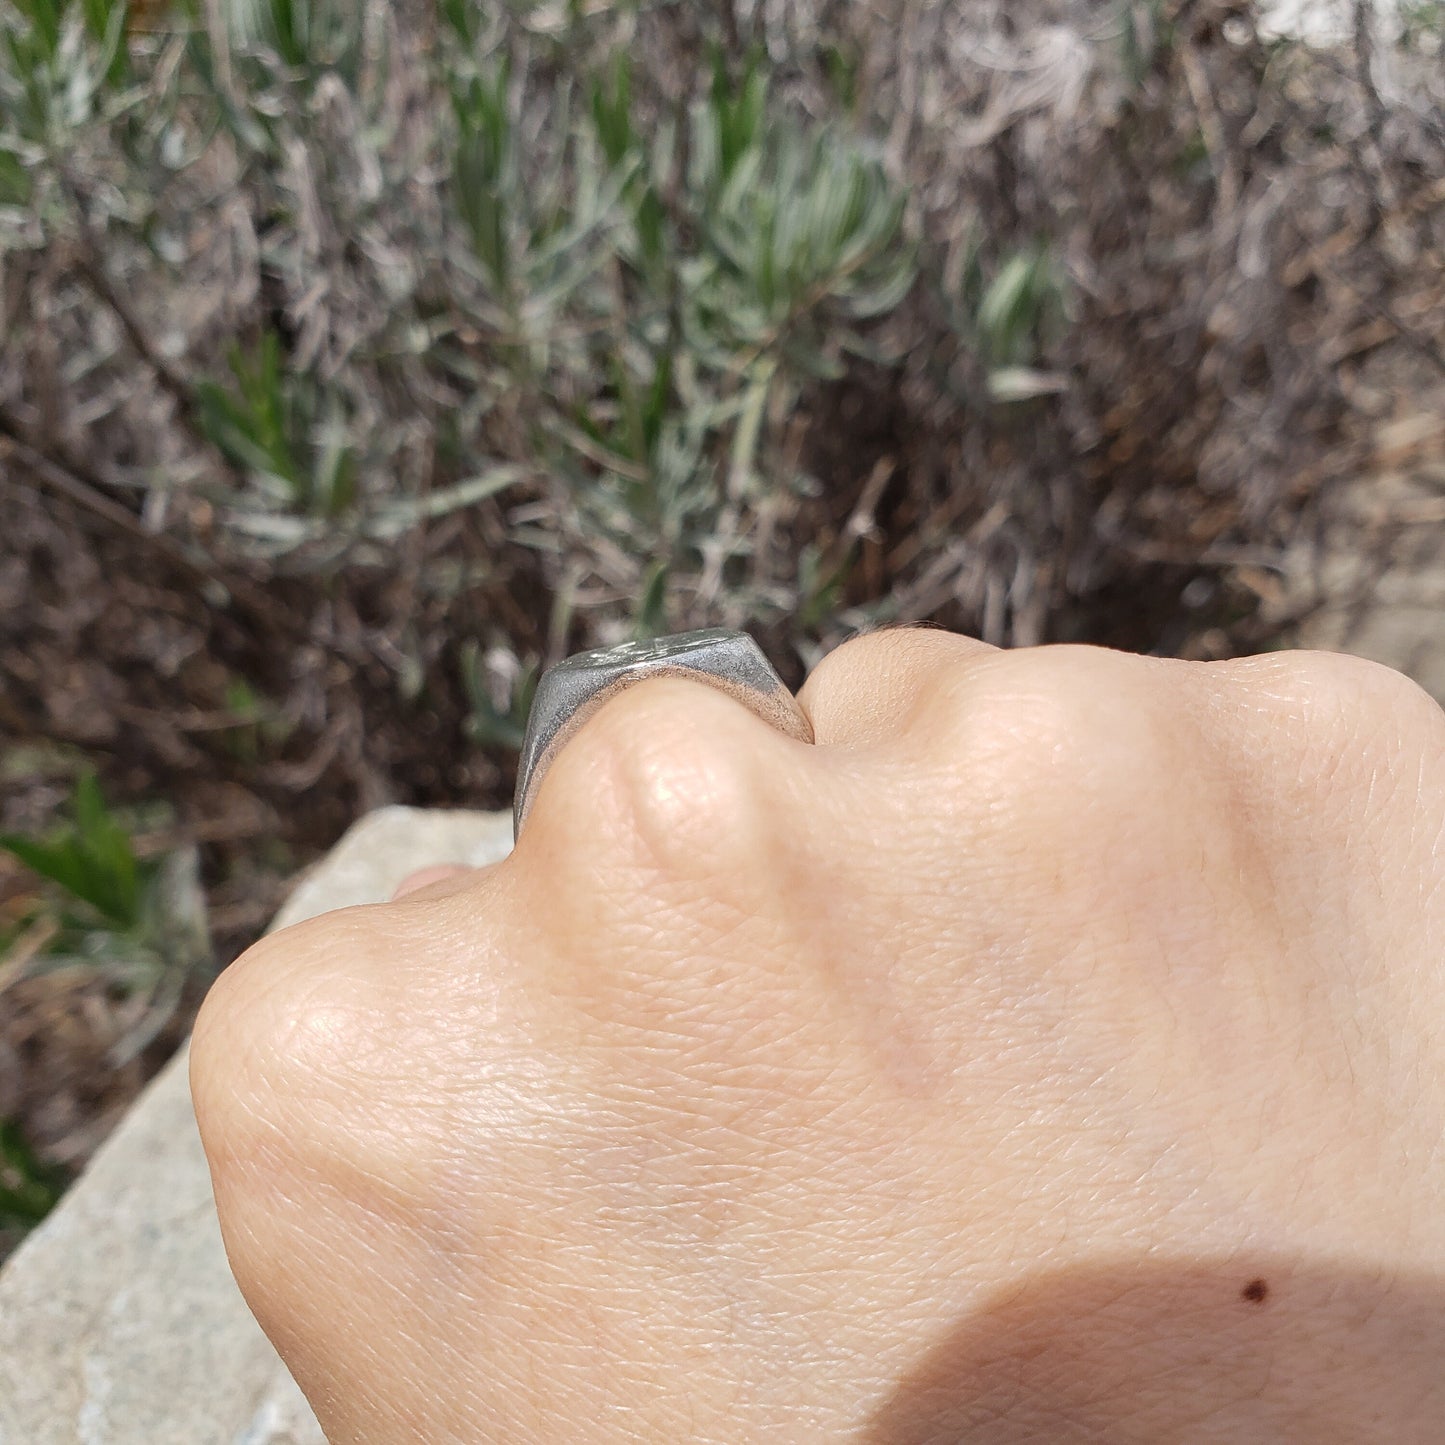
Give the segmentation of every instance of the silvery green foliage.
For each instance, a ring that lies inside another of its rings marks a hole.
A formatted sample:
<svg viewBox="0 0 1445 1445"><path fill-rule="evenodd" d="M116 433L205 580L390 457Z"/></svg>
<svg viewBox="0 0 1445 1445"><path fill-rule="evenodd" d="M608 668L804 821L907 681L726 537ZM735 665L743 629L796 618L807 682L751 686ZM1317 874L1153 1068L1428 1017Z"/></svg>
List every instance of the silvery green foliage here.
<svg viewBox="0 0 1445 1445"><path fill-rule="evenodd" d="M749 558L759 519L813 484L781 443L799 388L838 374L846 354L907 295L916 271L904 230L904 193L866 134L806 114L775 86L765 50L729 51L699 35L681 36L635 6L445 3L436 14L365 0L210 0L204 7L134 16L110 0L0 0L8 53L0 67L0 243L15 340L0 368L0 401L29 437L91 459L105 486L145 494L157 519L204 516L210 544L304 570L384 554L419 525L486 504L503 507L510 541L539 551L567 613L592 601L661 622L679 594L738 589L724 611L743 616L784 604ZM30 283L66 244L82 264L34 310ZM465 586L465 577L439 575L423 585Z"/></svg>
<svg viewBox="0 0 1445 1445"><path fill-rule="evenodd" d="M705 622L760 625L807 658L848 628L891 617L933 617L1007 643L1080 633L1079 609L1131 586L1144 558L1180 558L1179 597L1193 556L1241 556L1240 535L1277 551L1304 497L1298 479L1327 475L1345 399L1328 358L1335 299L1410 290L1437 255L1424 182L1441 164L1435 10L1413 6L1404 47L1340 60L1260 37L1243 11L1220 25L1179 0L875 0L721 0L715 5L589 0L129 0L0 0L0 428L87 478L204 565L246 559L260 576L406 569L406 605L387 619L388 637L428 635L390 665L410 696L438 655L437 617L520 610L478 644L513 649L514 673L568 645ZM1310 292L1288 279L1349 217L1412 217L1420 236L1341 250L1331 266L1379 270ZM1206 623L1180 603L1166 647Z"/></svg>

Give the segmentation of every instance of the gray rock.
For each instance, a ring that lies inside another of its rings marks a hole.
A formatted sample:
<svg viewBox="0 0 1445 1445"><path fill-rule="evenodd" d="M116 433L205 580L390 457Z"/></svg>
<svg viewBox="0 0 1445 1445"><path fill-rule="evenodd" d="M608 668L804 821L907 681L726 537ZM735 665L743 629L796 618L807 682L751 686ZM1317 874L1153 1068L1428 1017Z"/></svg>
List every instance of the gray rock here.
<svg viewBox="0 0 1445 1445"><path fill-rule="evenodd" d="M245 1306L226 1264L188 1089L184 1053L155 1080L58 1207L0 1272L0 1445L325 1445L305 1401ZM382 900L412 870L440 862L487 863L506 855L511 845L511 815L385 809L362 819L302 881L276 920L277 928L335 908Z"/></svg>

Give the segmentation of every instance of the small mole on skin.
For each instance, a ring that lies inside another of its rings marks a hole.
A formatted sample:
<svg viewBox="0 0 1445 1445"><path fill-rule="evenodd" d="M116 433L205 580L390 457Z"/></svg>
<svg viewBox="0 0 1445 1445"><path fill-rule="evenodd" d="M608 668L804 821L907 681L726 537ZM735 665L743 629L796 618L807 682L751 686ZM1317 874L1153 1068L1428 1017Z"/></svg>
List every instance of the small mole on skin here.
<svg viewBox="0 0 1445 1445"><path fill-rule="evenodd" d="M1266 1281L1262 1278L1255 1278L1247 1283L1241 1291L1241 1299L1256 1304L1264 1303L1268 1295L1269 1289Z"/></svg>

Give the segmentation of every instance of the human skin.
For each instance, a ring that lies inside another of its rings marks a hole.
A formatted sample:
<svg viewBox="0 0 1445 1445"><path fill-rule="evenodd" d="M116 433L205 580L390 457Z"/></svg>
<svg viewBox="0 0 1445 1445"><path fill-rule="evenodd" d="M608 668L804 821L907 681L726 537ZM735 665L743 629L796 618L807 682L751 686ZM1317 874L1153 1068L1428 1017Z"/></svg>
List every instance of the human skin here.
<svg viewBox="0 0 1445 1445"><path fill-rule="evenodd" d="M390 904L335 912L264 939L221 977L197 1023L191 1077L227 1249L246 1298L309 1396L331 1442L919 1442L1433 1442L1445 1432L1445 714L1400 675L1352 659L1299 652L1206 666L1068 647L1002 652L938 631L868 634L826 658L801 693L818 745L796 744L702 684L659 679L609 701L557 757L512 858L481 872L435 878Z"/></svg>

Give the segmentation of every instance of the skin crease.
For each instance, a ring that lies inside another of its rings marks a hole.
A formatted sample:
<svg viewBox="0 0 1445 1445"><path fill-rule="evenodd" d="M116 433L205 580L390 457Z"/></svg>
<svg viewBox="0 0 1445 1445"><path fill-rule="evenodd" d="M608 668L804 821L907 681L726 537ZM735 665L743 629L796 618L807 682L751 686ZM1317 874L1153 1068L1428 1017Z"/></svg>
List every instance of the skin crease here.
<svg viewBox="0 0 1445 1445"><path fill-rule="evenodd" d="M795 744L706 686L668 679L630 689L592 718L556 759L513 857L482 873L431 873L391 904L336 912L262 940L220 979L196 1027L191 1078L228 1252L246 1297L309 1396L331 1441L1008 1442L1439 1441L1445 1428L1445 715L1405 678L1350 658L1297 653L1206 666L1067 647L1001 652L937 631L906 629L859 637L823 661L802 693L819 745Z"/></svg>

